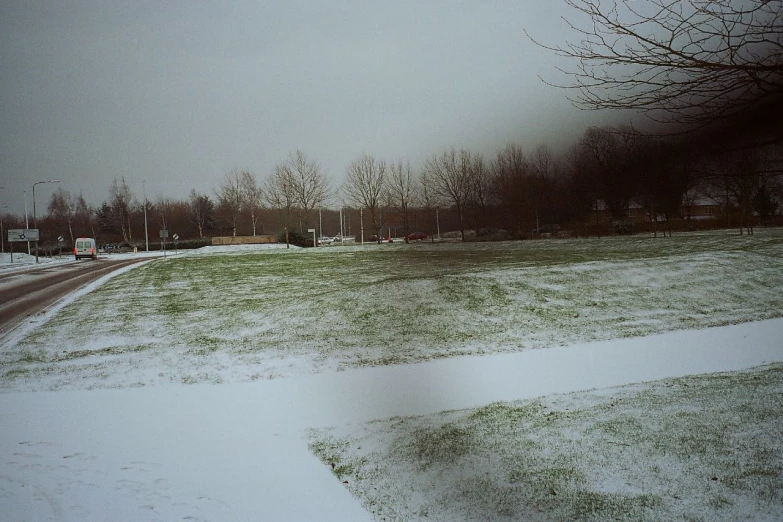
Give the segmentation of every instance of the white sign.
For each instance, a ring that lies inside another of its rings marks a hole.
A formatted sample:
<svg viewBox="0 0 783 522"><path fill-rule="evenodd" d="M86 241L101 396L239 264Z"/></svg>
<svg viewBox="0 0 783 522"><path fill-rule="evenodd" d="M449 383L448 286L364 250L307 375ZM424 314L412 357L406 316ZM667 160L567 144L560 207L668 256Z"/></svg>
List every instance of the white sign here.
<svg viewBox="0 0 783 522"><path fill-rule="evenodd" d="M11 242L34 241L39 241L39 229L8 229L8 241Z"/></svg>
<svg viewBox="0 0 783 522"><path fill-rule="evenodd" d="M312 228L307 230L309 231L307 232L311 233L315 233L316 231L316 229Z"/></svg>
<svg viewBox="0 0 783 522"><path fill-rule="evenodd" d="M166 229L161 229L159 233L159 237L163 239L167 238L169 237L168 230Z"/></svg>
<svg viewBox="0 0 783 522"><path fill-rule="evenodd" d="M174 241L178 241L179 237L178 234L174 234L173 237Z"/></svg>

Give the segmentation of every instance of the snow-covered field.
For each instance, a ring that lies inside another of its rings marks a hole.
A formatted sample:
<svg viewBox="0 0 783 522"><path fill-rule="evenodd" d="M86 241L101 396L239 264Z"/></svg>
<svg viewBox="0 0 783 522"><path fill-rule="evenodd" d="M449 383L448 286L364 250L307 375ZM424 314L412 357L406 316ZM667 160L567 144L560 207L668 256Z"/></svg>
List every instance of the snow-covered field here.
<svg viewBox="0 0 783 522"><path fill-rule="evenodd" d="M367 519L376 516L454 518L597 518L666 519L686 513L696 519L773 518L782 511L781 366L770 363L783 360L783 230L760 230L753 238L730 232L687 234L665 239L643 237L491 244L379 245L302 250L210 250L156 260L98 283L20 328L1 348L0 509L14 519ZM753 373L659 382L622 389L612 387L674 377L758 367Z"/></svg>
<svg viewBox="0 0 783 522"><path fill-rule="evenodd" d="M228 383L296 376L368 366L419 362L442 357L504 353L768 319L783 316L783 294L780 283L783 272L783 231L766 229L751 237L716 233L683 235L670 239L644 237L489 244L401 244L313 249L243 249L227 255L223 249L161 259L113 278L18 335L12 347L2 353L0 386L28 390L139 386L168 383Z"/></svg>
<svg viewBox="0 0 783 522"><path fill-rule="evenodd" d="M779 520L783 511L783 443L783 363L738 373L676 378L642 384L508 402L498 402L476 408L414 417L401 417L311 431L311 448L378 519L495 520Z"/></svg>

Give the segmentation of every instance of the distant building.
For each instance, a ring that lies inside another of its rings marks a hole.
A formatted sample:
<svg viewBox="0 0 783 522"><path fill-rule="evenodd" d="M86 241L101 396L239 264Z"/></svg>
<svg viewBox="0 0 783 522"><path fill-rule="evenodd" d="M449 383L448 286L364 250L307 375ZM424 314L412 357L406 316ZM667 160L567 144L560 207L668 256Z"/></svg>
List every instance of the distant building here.
<svg viewBox="0 0 783 522"><path fill-rule="evenodd" d="M718 219L722 211L723 206L721 202L713 197L698 193L686 193L683 198L683 203L680 209L680 214L683 219L690 220L707 220Z"/></svg>

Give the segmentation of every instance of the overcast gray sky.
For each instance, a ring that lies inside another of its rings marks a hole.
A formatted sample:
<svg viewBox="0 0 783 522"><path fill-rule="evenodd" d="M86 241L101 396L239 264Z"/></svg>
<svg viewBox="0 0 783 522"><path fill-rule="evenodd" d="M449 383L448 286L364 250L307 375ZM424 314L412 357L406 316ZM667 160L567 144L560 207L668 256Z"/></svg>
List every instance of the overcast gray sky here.
<svg viewBox="0 0 783 522"><path fill-rule="evenodd" d="M491 154L509 141L529 149L546 142L555 149L577 138L588 125L606 123L601 115L572 108L561 91L544 85L536 76L557 79L555 57L528 41L522 29L552 44L574 37L560 17L566 11L561 1L408 1L358 3L345 1L227 2L59 1L5 0L0 7L0 102L0 205L22 214L24 189L31 207L31 188L34 181L57 178L62 187L96 205L107 198L112 179L124 176L136 196L141 198L143 180L150 200L162 195L185 200L191 188L211 194L226 172L234 168L248 169L261 179L298 147L320 164L338 186L349 162L365 152L390 161L408 161L418 169L429 156L453 146ZM36 187L37 205L44 209L56 184Z"/></svg>

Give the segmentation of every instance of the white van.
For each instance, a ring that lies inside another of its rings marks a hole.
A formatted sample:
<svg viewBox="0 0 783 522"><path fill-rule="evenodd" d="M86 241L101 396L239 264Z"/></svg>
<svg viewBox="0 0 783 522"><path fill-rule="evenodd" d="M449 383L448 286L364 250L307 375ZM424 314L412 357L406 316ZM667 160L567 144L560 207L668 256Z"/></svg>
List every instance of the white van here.
<svg viewBox="0 0 783 522"><path fill-rule="evenodd" d="M94 238L77 238L75 244L74 253L76 261L82 258L86 258L97 259L97 252L96 243Z"/></svg>

